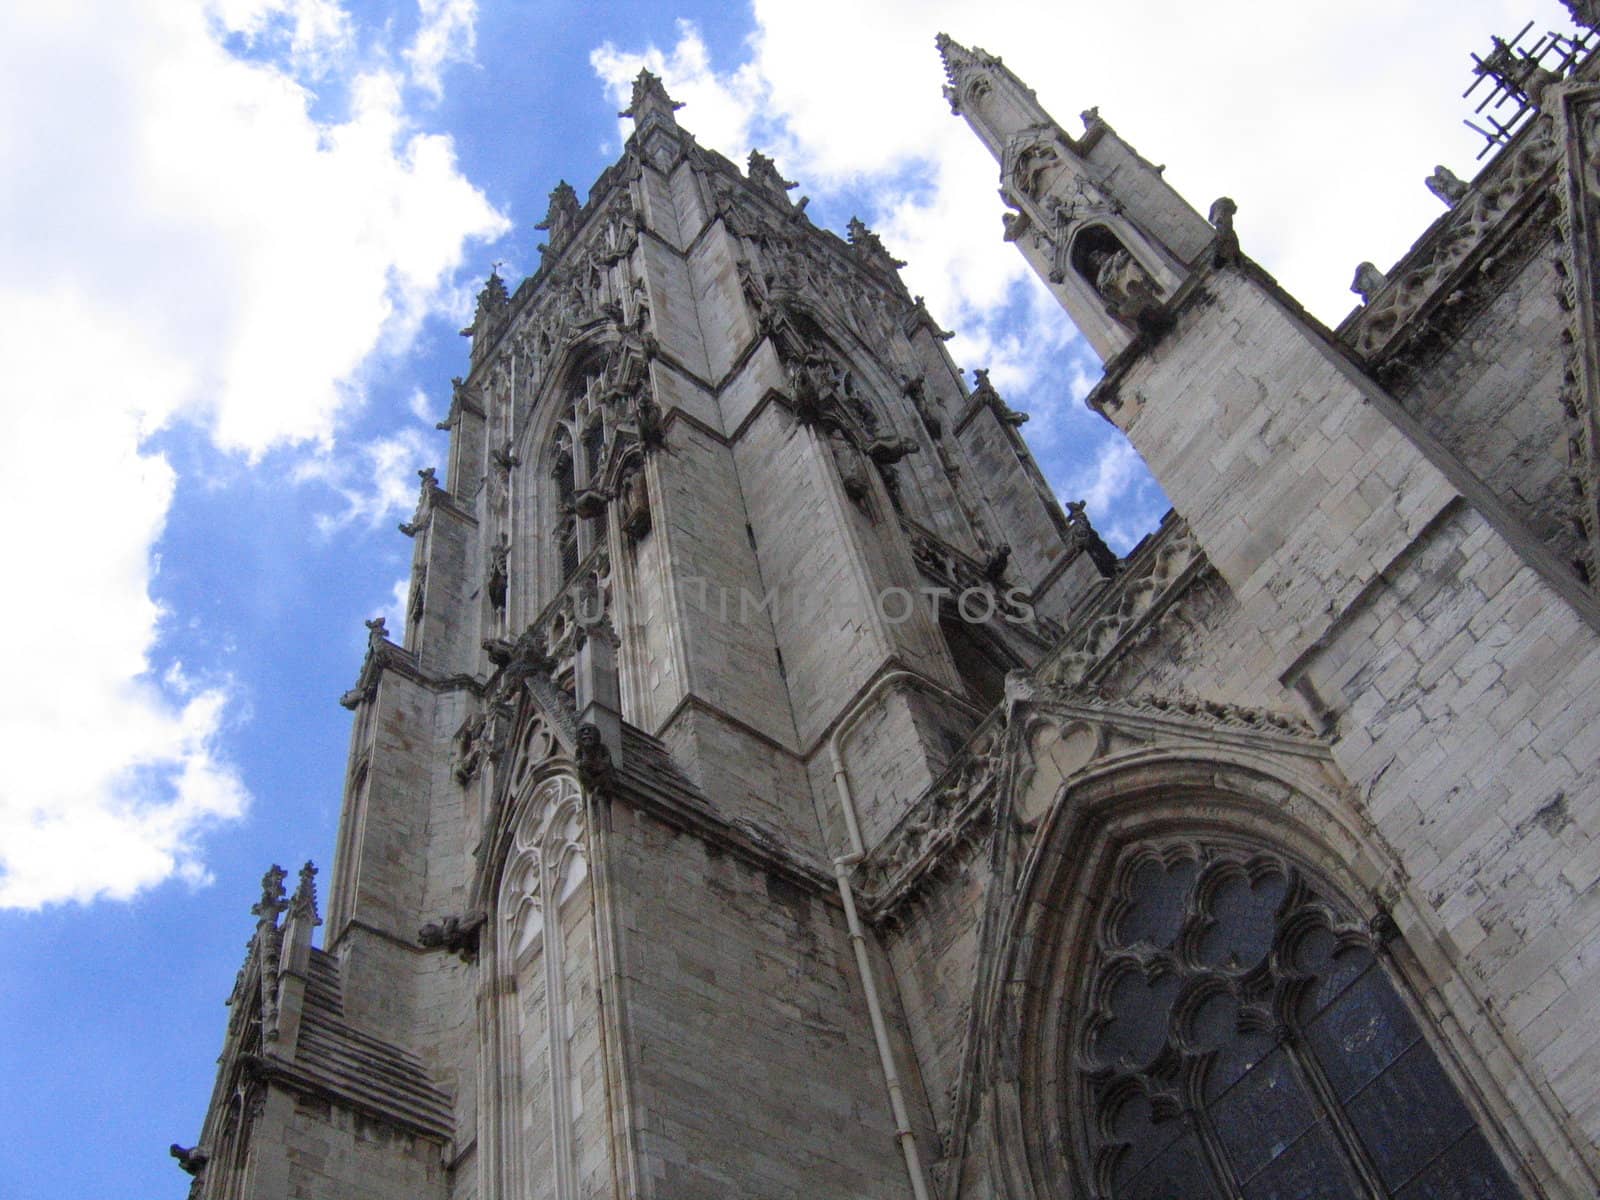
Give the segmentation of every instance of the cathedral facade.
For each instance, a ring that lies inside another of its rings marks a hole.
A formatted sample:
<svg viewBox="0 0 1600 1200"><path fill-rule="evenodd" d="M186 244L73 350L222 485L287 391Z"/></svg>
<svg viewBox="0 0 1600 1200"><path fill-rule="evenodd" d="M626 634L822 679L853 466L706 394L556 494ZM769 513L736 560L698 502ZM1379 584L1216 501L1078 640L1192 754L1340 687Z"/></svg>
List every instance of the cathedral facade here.
<svg viewBox="0 0 1600 1200"><path fill-rule="evenodd" d="M199 1143L172 1149L202 1200L587 1200L591 1198L968 1198L1578 1197L1600 1189L1600 506L1600 72L1583 33L1484 68L1519 116L1490 129L1496 152L1473 182L1435 175L1444 214L1392 271L1362 270L1363 305L1336 331L1320 325L1245 254L1230 200L1201 215L1094 111L1069 132L998 59L941 37L950 104L996 157L1012 241L1107 363L1089 404L1129 437L1175 505L1159 530L1121 559L1044 482L1010 408L981 371L970 385L879 238L855 221L846 240L812 225L771 161L754 152L744 170L693 141L658 79L635 83L630 141L582 202L566 183L552 192L540 269L512 292L491 276L470 327L470 367L453 391L446 472L422 471L405 629L375 621L358 681L344 806L324 914L313 870L268 872Z"/></svg>

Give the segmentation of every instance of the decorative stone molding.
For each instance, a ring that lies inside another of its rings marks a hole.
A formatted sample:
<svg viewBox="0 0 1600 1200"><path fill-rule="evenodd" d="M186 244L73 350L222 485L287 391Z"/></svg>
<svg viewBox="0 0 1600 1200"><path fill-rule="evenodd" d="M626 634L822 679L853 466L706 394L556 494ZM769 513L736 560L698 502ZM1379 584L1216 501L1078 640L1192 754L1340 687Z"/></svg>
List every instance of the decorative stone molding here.
<svg viewBox="0 0 1600 1200"><path fill-rule="evenodd" d="M1568 436L1567 451L1570 484L1585 542L1581 570L1592 584L1600 579L1600 264L1600 141L1600 84L1563 85L1553 92L1551 108L1562 153L1559 230L1564 254L1556 263L1564 283L1559 299L1570 318L1563 336L1564 369L1561 398Z"/></svg>
<svg viewBox="0 0 1600 1200"><path fill-rule="evenodd" d="M1187 524L1177 518L1163 528L1090 605L1070 629L1058 649L1038 669L1036 675L1041 684L1075 688L1100 676L1128 646L1155 629L1155 623L1209 564Z"/></svg>
<svg viewBox="0 0 1600 1200"><path fill-rule="evenodd" d="M1557 160L1557 149L1548 118L1532 121L1513 145L1486 168L1427 238L1367 297L1367 303L1340 326L1339 336L1370 362L1386 355L1416 317L1435 306L1450 303L1450 297L1514 216L1543 193Z"/></svg>

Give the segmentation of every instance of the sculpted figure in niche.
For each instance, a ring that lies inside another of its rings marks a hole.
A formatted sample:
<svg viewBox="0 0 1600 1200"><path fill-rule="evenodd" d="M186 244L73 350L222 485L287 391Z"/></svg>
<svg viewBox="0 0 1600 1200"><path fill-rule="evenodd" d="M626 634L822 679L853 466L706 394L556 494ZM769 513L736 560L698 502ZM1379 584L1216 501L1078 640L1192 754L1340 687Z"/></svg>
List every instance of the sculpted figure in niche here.
<svg viewBox="0 0 1600 1200"><path fill-rule="evenodd" d="M1140 315L1159 305L1159 290L1153 279L1127 249L1094 251L1089 258L1094 273L1094 286L1104 301L1109 314L1126 324L1135 324Z"/></svg>
<svg viewBox="0 0 1600 1200"><path fill-rule="evenodd" d="M1082 229L1071 242L1070 259L1075 269L1100 297L1108 314L1124 325L1136 328L1159 310L1162 297L1161 288L1113 231L1102 225L1091 225Z"/></svg>

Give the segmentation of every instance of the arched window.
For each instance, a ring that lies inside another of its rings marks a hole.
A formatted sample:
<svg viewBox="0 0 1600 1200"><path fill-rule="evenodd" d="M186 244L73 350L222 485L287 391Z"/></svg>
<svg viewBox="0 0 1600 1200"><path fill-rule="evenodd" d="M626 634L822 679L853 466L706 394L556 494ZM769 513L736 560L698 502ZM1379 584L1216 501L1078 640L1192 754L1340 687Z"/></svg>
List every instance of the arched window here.
<svg viewBox="0 0 1600 1200"><path fill-rule="evenodd" d="M553 534L559 567L559 582L563 584L570 580L576 572L580 561L575 501L576 497L576 481L573 456L563 430L558 439L552 472L555 488L555 505Z"/></svg>
<svg viewBox="0 0 1600 1200"><path fill-rule="evenodd" d="M1496 1200L1519 1196L1385 969L1374 934L1349 918L1303 871L1278 855L1232 844L1142 842L1121 852L1109 896L1096 922L1082 1015L1073 1031L1064 1113L1075 1114L1091 1194L1103 1200L1265 1200L1278 1197Z"/></svg>

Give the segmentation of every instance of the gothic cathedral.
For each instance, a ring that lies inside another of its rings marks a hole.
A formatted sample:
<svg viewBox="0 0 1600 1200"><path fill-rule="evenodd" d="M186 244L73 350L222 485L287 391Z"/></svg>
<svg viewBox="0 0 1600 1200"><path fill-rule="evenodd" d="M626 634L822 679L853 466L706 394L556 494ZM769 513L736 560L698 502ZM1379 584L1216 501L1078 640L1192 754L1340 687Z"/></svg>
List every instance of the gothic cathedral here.
<svg viewBox="0 0 1600 1200"><path fill-rule="evenodd" d="M640 74L625 151L581 201L564 182L551 195L540 268L512 291L493 275L477 300L468 373L454 385L447 470L422 472L405 629L375 621L357 685L347 787L324 915L312 871L267 873L200 1141L174 1150L198 1200L1162 1200L1583 1197L1600 1189L1600 208L1600 61L1591 32L1491 54L1478 68L1516 116L1491 123L1492 156L1473 182L1435 174L1443 215L1389 273L1362 267L1363 304L1335 331L1318 324L1248 256L1248 224L1224 198L1204 218L1094 111L1064 129L999 59L940 37L950 104L996 157L1012 241L1106 363L1089 404L1130 438L1175 505L1157 532L1119 559L1076 505L1059 506L986 373L969 385L879 237L854 220L846 240L813 225L770 159L753 152L743 171L684 132L660 80Z"/></svg>

